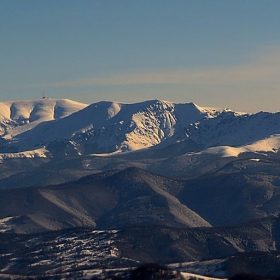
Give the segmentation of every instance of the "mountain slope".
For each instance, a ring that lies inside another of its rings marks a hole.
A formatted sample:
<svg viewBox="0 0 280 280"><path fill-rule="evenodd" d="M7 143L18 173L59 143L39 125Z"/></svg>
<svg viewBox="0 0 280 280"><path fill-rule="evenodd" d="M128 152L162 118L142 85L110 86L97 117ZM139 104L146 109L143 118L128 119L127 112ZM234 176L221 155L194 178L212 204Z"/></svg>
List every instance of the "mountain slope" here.
<svg viewBox="0 0 280 280"><path fill-rule="evenodd" d="M100 102L92 104L86 107L86 105L68 100L61 100L43 99L38 101L28 101L6 102L0 104L2 110L1 120L2 138L0 148L2 152L14 152L12 153L31 151L44 148L54 156L59 149L61 152L61 156L97 153L110 153L132 151L154 147L163 147L187 140L188 151L199 152L211 147L221 147L216 149L208 149L205 153L213 153L225 156L237 156L241 153L248 152L270 152L274 153L279 150L280 118L280 113L268 113L262 112L255 114L247 114L234 112L228 109L224 110L200 107L192 103L178 104L165 101L153 100L132 104L127 104L112 102ZM35 156L40 156L39 151Z"/></svg>
<svg viewBox="0 0 280 280"><path fill-rule="evenodd" d="M155 225L166 225L174 227L223 226L239 223L280 213L280 189L279 162L264 160L259 161L239 160L226 165L218 171L214 173L183 181L179 181L147 172L137 168L128 168L121 171L115 170L87 176L76 181L53 186L0 190L0 219L23 216L33 224L40 226L41 230L66 228L76 226L95 226L99 228L121 228L132 224ZM10 224L17 232L25 231L20 224L14 223L11 219ZM27 232L33 231L31 227Z"/></svg>
<svg viewBox="0 0 280 280"><path fill-rule="evenodd" d="M209 175L205 175L195 179L187 180L185 186L182 191L178 196L181 202L187 205L214 226L222 226L228 224L233 224L247 221L253 219L264 217L271 214L276 215L280 214L280 205L279 201L280 195L280 178L279 174L280 166L279 160L274 160L262 159L258 161L247 159L230 162L218 171Z"/></svg>
<svg viewBox="0 0 280 280"><path fill-rule="evenodd" d="M17 151L31 150L44 145L48 145L52 141L69 141L75 145L81 147L80 150L87 153L97 152L102 153L120 151L136 150L157 145L171 138L173 139L170 143L175 141L185 139L185 134L184 127L191 123L197 122L205 118L212 118L221 112L217 110L201 108L192 103L180 104L156 100L152 100L144 102L132 104L124 104L112 102L103 102L95 103L65 118L41 123L32 129L26 125L24 129L19 129L8 131L7 136L3 139L10 140L3 143L2 147L10 147ZM16 135L16 139L12 138Z"/></svg>
<svg viewBox="0 0 280 280"><path fill-rule="evenodd" d="M221 258L232 255L238 252L267 251L271 251L280 250L279 245L280 223L279 217L267 217L269 218L255 220L248 223L240 224L229 227L203 228L178 229L158 227L146 227L142 226L130 227L123 229L119 233L117 246L122 249L123 256L134 259L137 259L143 262L171 262L190 261L215 258ZM139 252L138 248L142 250Z"/></svg>
<svg viewBox="0 0 280 280"><path fill-rule="evenodd" d="M118 230L104 230L100 231L89 228L78 228L39 234L28 235L5 233L0 233L0 252L1 256L0 273L10 274L40 276L44 273L50 276L56 273L81 271L90 273L111 268L116 273L117 269L134 266L143 263L174 263L172 267L179 267L184 271L195 272L204 267L204 273L209 275L211 270L207 271L211 262L213 267L212 272L224 272L223 276L230 276L243 270L250 273L258 271L261 275L279 275L279 245L280 227L279 218L271 217L232 227L216 228L200 228L182 229L159 226L154 227L146 226L136 226ZM209 261L200 263L195 261L205 259ZM224 258L212 261L211 258ZM21 257L24 251L24 258ZM237 253L239 255L231 256ZM193 263L184 263L189 261Z"/></svg>
<svg viewBox="0 0 280 280"><path fill-rule="evenodd" d="M49 99L45 98L45 99L26 101L13 101L0 103L0 147L2 145L7 148L2 151L16 152L20 150L12 147L9 150L9 145L10 141L18 142L20 137L18 136L28 131L32 131L36 126L42 123L60 119L70 115L86 107L88 105L66 99ZM24 148L20 151L24 151L29 150Z"/></svg>
<svg viewBox="0 0 280 280"><path fill-rule="evenodd" d="M15 217L8 221L17 232L31 232L35 229L40 231L48 229L52 230L77 226L93 226L99 228L113 228L122 227L131 224L161 224L178 227L210 226L210 224L186 206L182 204L174 195L179 192L182 184L173 180L163 178L148 173L135 168L130 168L120 172L110 172L88 176L75 182L62 185L52 186L37 188L37 187L6 190L0 191L0 218ZM27 222L23 223L17 223L19 217L21 217ZM30 228L28 225L30 221Z"/></svg>
<svg viewBox="0 0 280 280"><path fill-rule="evenodd" d="M66 99L46 99L42 99L30 101L28 100L4 102L0 103L1 113L1 118L3 119L12 120L20 124L18 125L33 122L40 122L45 121L62 118L82 109L88 105Z"/></svg>

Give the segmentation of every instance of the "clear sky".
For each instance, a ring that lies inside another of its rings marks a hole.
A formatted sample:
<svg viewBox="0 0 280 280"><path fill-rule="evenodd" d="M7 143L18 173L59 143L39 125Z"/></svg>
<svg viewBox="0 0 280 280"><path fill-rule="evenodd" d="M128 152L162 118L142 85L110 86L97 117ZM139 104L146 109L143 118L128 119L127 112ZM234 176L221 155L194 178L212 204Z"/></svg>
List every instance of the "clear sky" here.
<svg viewBox="0 0 280 280"><path fill-rule="evenodd" d="M41 98L43 94L51 98L67 98L86 103L92 103L104 100L118 101L128 103L152 99L160 99L177 102L194 102L201 106L228 107L235 110L254 112L261 110L268 111L280 111L280 0L110 0L1 0L0 5L0 101Z"/></svg>

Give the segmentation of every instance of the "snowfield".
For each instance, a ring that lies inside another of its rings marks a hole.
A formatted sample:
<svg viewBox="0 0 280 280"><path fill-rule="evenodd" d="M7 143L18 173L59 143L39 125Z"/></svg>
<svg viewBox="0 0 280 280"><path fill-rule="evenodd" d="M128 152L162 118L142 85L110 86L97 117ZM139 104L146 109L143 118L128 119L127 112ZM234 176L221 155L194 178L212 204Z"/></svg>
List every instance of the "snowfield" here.
<svg viewBox="0 0 280 280"><path fill-rule="evenodd" d="M223 157L238 157L240 154L248 152L255 153L261 153L268 152L275 153L279 151L280 145L280 134L275 134L277 135L272 135L268 138L257 141L250 144L237 147L224 146L212 147L204 150L204 151L197 153L198 154L210 154L217 155Z"/></svg>
<svg viewBox="0 0 280 280"><path fill-rule="evenodd" d="M80 103L66 99L49 99L45 98L43 99L27 101L13 101L0 103L0 119L1 123L7 123L11 126L7 126L5 130L0 131L7 139L11 139L17 135L29 130L33 128L40 123L54 120L66 117L86 107L87 104Z"/></svg>

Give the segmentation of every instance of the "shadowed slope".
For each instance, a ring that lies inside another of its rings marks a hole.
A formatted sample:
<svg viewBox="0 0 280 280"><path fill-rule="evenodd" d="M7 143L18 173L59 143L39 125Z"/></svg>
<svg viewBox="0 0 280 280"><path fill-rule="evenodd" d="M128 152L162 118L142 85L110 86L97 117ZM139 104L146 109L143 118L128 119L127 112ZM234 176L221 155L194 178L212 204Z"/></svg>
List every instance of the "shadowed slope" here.
<svg viewBox="0 0 280 280"><path fill-rule="evenodd" d="M76 226L95 226L98 228L113 228L120 227L131 224L151 224L166 225L178 227L211 226L207 222L187 207L179 202L172 194L176 194L182 186L179 182L167 179L163 184L164 179L135 168L130 168L117 173L111 172L89 176L81 179L76 182L61 185L37 188L24 188L20 189L4 190L0 192L0 201L1 207L0 214L0 218L5 218L8 216L26 216L35 223L41 226L42 230L47 229L57 229ZM15 230L21 232L20 225L14 224Z"/></svg>

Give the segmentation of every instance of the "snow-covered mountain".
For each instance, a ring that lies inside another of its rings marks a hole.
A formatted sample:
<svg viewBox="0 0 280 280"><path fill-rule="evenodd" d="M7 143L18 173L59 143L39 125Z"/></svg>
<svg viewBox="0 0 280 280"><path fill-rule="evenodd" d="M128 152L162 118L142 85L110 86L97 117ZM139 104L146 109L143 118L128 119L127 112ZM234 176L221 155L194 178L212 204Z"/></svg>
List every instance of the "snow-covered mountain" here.
<svg viewBox="0 0 280 280"><path fill-rule="evenodd" d="M33 129L39 124L66 117L88 106L89 105L66 99L54 99L44 98L37 100L24 100L18 101L0 102L0 138L2 143L6 143L5 148L9 150L9 145L12 143L17 142L17 136ZM17 154L9 153L4 156L6 157L45 157L48 152L43 145L39 149L28 151L25 149L17 149L22 152Z"/></svg>
<svg viewBox="0 0 280 280"><path fill-rule="evenodd" d="M33 128L37 125L42 122L54 120L62 118L70 115L75 112L84 108L88 105L65 99L57 100L59 99L52 99L44 98L44 99L29 101L25 100L21 101L16 101L4 102L0 103L0 135L8 137L8 135L11 137L15 136L25 131L29 130Z"/></svg>
<svg viewBox="0 0 280 280"><path fill-rule="evenodd" d="M132 104L126 104L114 102L100 102L88 105L68 100L42 99L33 101L20 101L0 103L0 150L2 157L40 157L64 155L99 154L127 152L154 147L163 147L180 142L193 143L197 148L193 152L216 154L222 156L236 156L245 152L278 152L280 145L280 113L272 113L260 112L256 114L239 113L228 109L223 109L200 107L193 103L181 104L157 100L153 100Z"/></svg>
<svg viewBox="0 0 280 280"><path fill-rule="evenodd" d="M66 99L54 99L44 98L37 100L28 100L16 101L4 102L0 103L0 119L3 120L3 119L12 120L20 124L35 122L39 122L52 120L64 117L69 115L77 111L82 109L88 105Z"/></svg>

